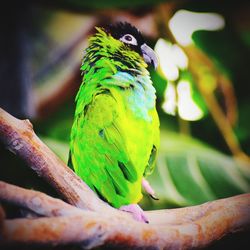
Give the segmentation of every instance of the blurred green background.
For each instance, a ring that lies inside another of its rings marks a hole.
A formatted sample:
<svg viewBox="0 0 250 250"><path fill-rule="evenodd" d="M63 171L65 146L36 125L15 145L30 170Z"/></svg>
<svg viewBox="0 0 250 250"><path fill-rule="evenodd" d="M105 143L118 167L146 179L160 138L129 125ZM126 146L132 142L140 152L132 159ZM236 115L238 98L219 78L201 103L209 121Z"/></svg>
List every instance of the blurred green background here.
<svg viewBox="0 0 250 250"><path fill-rule="evenodd" d="M189 206L250 191L250 84L249 79L250 61L250 4L246 1L176 1L150 0L118 1L108 0L102 1L58 0L51 3L47 1L24 1L20 3L3 6L0 11L0 30L1 34L0 45L0 106L15 116L30 119L38 136L60 157L67 163L69 138L74 112L74 98L81 82L80 65L87 39L94 31L94 26L101 26L118 21L127 21L138 27L145 36L147 41L155 50L159 57L160 65L157 71L150 71L157 93L157 106L161 123L161 145L155 172L148 178L161 200L153 201L145 195L141 205L146 209ZM37 189L56 196L54 191L19 159L1 145L0 154L0 179L25 187Z"/></svg>

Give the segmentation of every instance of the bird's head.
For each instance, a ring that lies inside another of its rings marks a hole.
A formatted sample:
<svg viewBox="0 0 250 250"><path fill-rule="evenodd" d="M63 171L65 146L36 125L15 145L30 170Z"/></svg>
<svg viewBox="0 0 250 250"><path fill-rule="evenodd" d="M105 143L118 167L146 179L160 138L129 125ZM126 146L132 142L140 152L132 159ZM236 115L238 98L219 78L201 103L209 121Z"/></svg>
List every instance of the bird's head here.
<svg viewBox="0 0 250 250"><path fill-rule="evenodd" d="M120 41L126 46L130 49L140 54L148 65L152 65L155 69L157 67L158 63L158 61L155 53L153 49L152 49L146 44L144 39L141 33L137 28L126 22L118 22L120 23L110 25L104 30L114 38Z"/></svg>

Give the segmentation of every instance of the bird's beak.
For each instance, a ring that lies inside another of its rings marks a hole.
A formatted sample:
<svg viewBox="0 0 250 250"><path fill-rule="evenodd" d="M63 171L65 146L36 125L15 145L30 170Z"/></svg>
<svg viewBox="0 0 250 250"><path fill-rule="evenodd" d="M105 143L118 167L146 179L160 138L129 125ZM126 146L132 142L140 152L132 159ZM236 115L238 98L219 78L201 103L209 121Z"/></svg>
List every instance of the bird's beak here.
<svg viewBox="0 0 250 250"><path fill-rule="evenodd" d="M153 65L155 69L157 68L158 64L158 60L156 55L153 49L151 49L148 45L144 43L141 47L142 54L145 62L148 64L149 64Z"/></svg>

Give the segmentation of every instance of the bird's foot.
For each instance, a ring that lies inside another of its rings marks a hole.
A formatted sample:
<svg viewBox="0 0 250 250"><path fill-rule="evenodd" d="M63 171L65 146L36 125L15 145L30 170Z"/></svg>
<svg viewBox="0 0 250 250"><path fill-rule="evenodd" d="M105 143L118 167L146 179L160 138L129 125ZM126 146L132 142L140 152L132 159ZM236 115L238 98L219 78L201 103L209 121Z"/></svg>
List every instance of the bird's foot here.
<svg viewBox="0 0 250 250"><path fill-rule="evenodd" d="M148 181L144 178L142 180L142 185L144 189L150 196L152 198L155 200L159 200L159 198L155 195L155 191L153 189L150 185Z"/></svg>
<svg viewBox="0 0 250 250"><path fill-rule="evenodd" d="M125 205L120 207L119 210L121 210L127 212L132 213L133 216L135 220L142 222L149 223L149 222L144 212L139 205L135 204L131 204L129 205Z"/></svg>

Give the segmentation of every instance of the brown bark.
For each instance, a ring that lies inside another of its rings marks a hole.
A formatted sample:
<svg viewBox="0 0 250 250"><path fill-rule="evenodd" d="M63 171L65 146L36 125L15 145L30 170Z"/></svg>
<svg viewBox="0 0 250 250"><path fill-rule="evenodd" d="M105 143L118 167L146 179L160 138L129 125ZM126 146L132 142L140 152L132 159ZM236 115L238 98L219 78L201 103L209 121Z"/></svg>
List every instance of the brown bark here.
<svg viewBox="0 0 250 250"><path fill-rule="evenodd" d="M26 218L18 219L4 219L4 214L0 208L0 218L3 222L0 228L0 245L27 244L41 244L62 245L73 243L89 248L106 244L118 247L153 249L184 249L204 247L229 233L250 229L250 193L210 202L197 206L175 209L152 211L146 213L149 219L149 224L141 223L133 220L127 213L116 210L100 200L75 174L44 145L34 133L31 124L27 121L21 121L17 119L0 109L0 138L10 150L25 160L29 166L50 183L71 205L61 200L53 198L40 192L25 189L2 182L0 182L0 201L8 202L28 209L43 217L30 219Z"/></svg>
<svg viewBox="0 0 250 250"><path fill-rule="evenodd" d="M27 208L33 212L39 215L51 217L54 216L63 216L80 213L82 210L81 210L62 201L63 200L53 198L43 193L33 190L29 190L19 187L0 181L0 201L11 203L17 206Z"/></svg>
<svg viewBox="0 0 250 250"><path fill-rule="evenodd" d="M81 208L99 211L104 211L107 209L113 209L105 203L100 200L96 195L80 178L75 175L73 171L52 152L35 134L31 123L27 120L19 120L9 114L2 109L0 109L0 138L9 150L24 160L39 176L43 178L51 184L69 203Z"/></svg>
<svg viewBox="0 0 250 250"><path fill-rule="evenodd" d="M82 210L68 204L62 201L48 196L42 193L21 188L2 182L1 181L0 187L3 191L0 196L0 200L7 201L28 208L34 212L48 217L33 219L13 219L4 221L1 234L4 244L20 244L25 243L62 245L71 243L80 244L85 247L93 247L105 244L115 245L120 247L125 245L132 248L141 247L149 248L152 246L162 249L163 248L185 249L206 246L210 243L221 238L226 234L250 228L250 194L246 194L206 203L202 205L184 208L167 210L151 211L147 213L150 219L150 224L141 223L133 220L122 213L118 214L101 214L97 212Z"/></svg>

